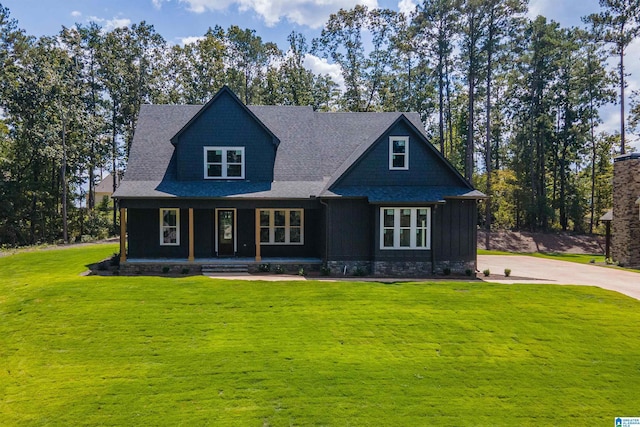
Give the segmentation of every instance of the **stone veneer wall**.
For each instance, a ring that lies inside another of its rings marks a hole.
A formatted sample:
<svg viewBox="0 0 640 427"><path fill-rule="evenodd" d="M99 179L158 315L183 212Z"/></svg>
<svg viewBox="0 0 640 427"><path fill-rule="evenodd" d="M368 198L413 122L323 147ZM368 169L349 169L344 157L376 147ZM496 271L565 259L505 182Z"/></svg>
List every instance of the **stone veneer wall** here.
<svg viewBox="0 0 640 427"><path fill-rule="evenodd" d="M613 202L612 240L611 255L614 260L627 267L640 267L640 226L639 207L636 202L640 196L640 152L617 157L614 161Z"/></svg>
<svg viewBox="0 0 640 427"><path fill-rule="evenodd" d="M444 275L445 269L449 269L449 274L460 276L469 276L468 272L471 272L470 277L476 277L475 262L473 261L466 262L462 261L453 262L447 261L440 261L436 263L434 272L431 261L329 261L326 266L330 269L331 275L338 276L345 274L345 266L346 268L346 275L351 276L358 270L366 275L371 275L381 277L409 277L413 278L430 277Z"/></svg>

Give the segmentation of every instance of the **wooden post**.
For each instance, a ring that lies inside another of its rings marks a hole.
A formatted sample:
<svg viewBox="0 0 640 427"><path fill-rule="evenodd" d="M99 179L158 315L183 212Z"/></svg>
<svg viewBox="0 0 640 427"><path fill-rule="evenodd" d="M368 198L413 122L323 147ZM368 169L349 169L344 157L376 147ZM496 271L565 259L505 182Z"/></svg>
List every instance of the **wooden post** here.
<svg viewBox="0 0 640 427"><path fill-rule="evenodd" d="M255 259L256 263L261 261L261 257L260 234L260 213L259 209L255 209L255 238L256 254Z"/></svg>
<svg viewBox="0 0 640 427"><path fill-rule="evenodd" d="M126 209L121 207L120 210L120 262L126 262L127 257L126 256L126 221Z"/></svg>
<svg viewBox="0 0 640 427"><path fill-rule="evenodd" d="M189 251L188 260L189 262L193 262L195 258L194 257L194 225L193 208L189 208Z"/></svg>
<svg viewBox="0 0 640 427"><path fill-rule="evenodd" d="M606 227L605 256L605 257L607 261L610 257L611 234L611 221L606 221L605 223Z"/></svg>

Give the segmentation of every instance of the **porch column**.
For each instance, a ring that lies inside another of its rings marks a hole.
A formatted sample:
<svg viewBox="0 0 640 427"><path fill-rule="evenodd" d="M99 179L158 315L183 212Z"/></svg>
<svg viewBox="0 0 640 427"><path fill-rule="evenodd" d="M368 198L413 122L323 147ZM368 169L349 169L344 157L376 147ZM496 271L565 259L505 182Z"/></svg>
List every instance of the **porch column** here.
<svg viewBox="0 0 640 427"><path fill-rule="evenodd" d="M126 262L126 228L127 223L126 216L126 208L121 207L120 210L120 262Z"/></svg>
<svg viewBox="0 0 640 427"><path fill-rule="evenodd" d="M261 256L260 233L260 211L256 207L255 212L255 240L256 254L255 259L256 263L261 261Z"/></svg>
<svg viewBox="0 0 640 427"><path fill-rule="evenodd" d="M189 208L189 250L188 261L193 263L194 259L194 227L193 208Z"/></svg>

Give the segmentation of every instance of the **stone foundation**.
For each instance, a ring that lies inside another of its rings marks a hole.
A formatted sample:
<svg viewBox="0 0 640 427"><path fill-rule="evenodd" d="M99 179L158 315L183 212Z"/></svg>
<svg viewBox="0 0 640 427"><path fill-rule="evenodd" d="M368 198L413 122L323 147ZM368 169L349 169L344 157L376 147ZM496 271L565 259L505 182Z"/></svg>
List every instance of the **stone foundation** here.
<svg viewBox="0 0 640 427"><path fill-rule="evenodd" d="M151 262L147 263L129 263L125 262L120 264L119 269L121 273L126 275L145 274L165 274L169 275L184 274L202 274L202 265L198 264L190 263L177 264L171 263L155 263Z"/></svg>
<svg viewBox="0 0 640 427"><path fill-rule="evenodd" d="M369 275L381 277L412 277L410 278L432 277L446 275L462 276L476 278L475 261L440 261L435 264L435 270L433 270L431 261L330 261L326 264L332 276L348 276Z"/></svg>
<svg viewBox="0 0 640 427"><path fill-rule="evenodd" d="M611 254L613 260L626 267L640 267L640 219L639 206L636 202L640 196L640 152L617 157L614 162L613 199L612 241Z"/></svg>

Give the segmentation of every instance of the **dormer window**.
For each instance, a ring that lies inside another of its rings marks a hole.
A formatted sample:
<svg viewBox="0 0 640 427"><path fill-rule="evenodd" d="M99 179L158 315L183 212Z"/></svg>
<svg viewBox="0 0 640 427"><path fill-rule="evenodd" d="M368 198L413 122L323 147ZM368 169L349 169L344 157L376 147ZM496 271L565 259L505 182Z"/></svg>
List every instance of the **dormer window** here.
<svg viewBox="0 0 640 427"><path fill-rule="evenodd" d="M244 179L245 172L244 151L244 147L204 147L204 179Z"/></svg>
<svg viewBox="0 0 640 427"><path fill-rule="evenodd" d="M389 170L409 170L409 137L405 136L393 136L389 138Z"/></svg>

